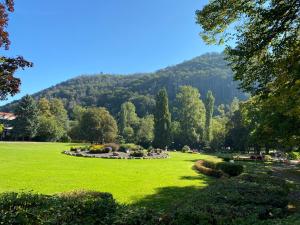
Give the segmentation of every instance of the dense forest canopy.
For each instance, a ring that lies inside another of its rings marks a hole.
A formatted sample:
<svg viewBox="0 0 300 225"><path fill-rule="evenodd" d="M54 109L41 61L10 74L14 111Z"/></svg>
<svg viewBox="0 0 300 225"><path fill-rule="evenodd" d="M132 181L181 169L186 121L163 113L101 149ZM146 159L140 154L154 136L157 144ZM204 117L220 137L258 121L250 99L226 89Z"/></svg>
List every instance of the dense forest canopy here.
<svg viewBox="0 0 300 225"><path fill-rule="evenodd" d="M231 70L224 58L224 54L213 53L209 53L174 66L171 66L153 73L128 75L113 75L103 74L88 76L80 76L44 90L33 95L34 98L38 99L42 97L51 98L61 98L70 114L74 105L105 107L115 116L120 110L121 104L127 101L131 101L136 107L137 115L142 116L152 113L155 105L155 95L161 88L165 87L168 93L170 100L170 105L173 105L175 98L180 86L186 85L190 85L199 89L201 95L205 96L208 90L211 90L216 98L216 105L225 104L230 104L234 97L241 99L246 99L246 95L237 89L237 83L232 80L233 75ZM13 111L16 101L0 108L1 111Z"/></svg>

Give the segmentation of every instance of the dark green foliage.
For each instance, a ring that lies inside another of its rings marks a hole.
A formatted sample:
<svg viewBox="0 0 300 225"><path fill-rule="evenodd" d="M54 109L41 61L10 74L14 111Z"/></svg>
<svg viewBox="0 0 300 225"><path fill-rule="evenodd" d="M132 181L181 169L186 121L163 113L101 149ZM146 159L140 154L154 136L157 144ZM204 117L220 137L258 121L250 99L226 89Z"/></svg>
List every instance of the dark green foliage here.
<svg viewBox="0 0 300 225"><path fill-rule="evenodd" d="M236 176L240 175L243 171L243 169L244 169L242 165L237 164L228 162L221 162L223 163L218 163L217 165L217 169L221 170L222 171L232 177L235 176Z"/></svg>
<svg viewBox="0 0 300 225"><path fill-rule="evenodd" d="M233 112L233 114L230 118L226 126L227 133L225 139L225 146L230 148L236 151L245 151L247 147L247 143L249 139L249 129L245 123L244 122L244 118L241 110L238 110Z"/></svg>
<svg viewBox="0 0 300 225"><path fill-rule="evenodd" d="M271 85L278 81L282 84L281 75L286 76L283 72L286 68L290 73L299 62L299 40L300 22L299 18L300 8L300 2L296 0L285 1L259 0L250 1L246 0L225 1L221 0L215 0L210 2L201 10L197 11L197 21L202 27L203 31L202 35L203 39L209 43L216 44L226 42L228 48L227 50L231 65L235 74L235 79L241 81L241 87L248 92L256 93L265 93L270 91ZM231 45L231 37L234 37L236 42L233 48Z"/></svg>
<svg viewBox="0 0 300 225"><path fill-rule="evenodd" d="M300 41L299 37L300 27L300 0L281 1L265 0L255 0L251 1L245 0L213 0L197 12L197 22L201 25L203 30L202 35L203 39L209 43L216 44L226 43L227 47L226 54L234 73L234 79L239 81L241 89L252 94L253 101L249 102L250 114L250 124L253 130L251 136L253 144L257 144L257 148L263 146L268 150L274 144L278 147L292 148L300 145L300 112L299 108L300 102L299 94L300 86L300 79L299 75L300 67ZM235 43L231 42L233 37Z"/></svg>
<svg viewBox="0 0 300 225"><path fill-rule="evenodd" d="M285 214L288 202L287 195L288 194L287 187L284 181L266 176L260 177L248 175L221 181L194 195L191 199L187 199L183 202L178 203L178 207L174 208L169 216L169 224L176 225L209 225L213 224L216 225L239 224L235 221L241 221L250 218L256 218L252 221L258 221L270 218L279 218ZM257 223L248 223L252 225Z"/></svg>
<svg viewBox="0 0 300 225"><path fill-rule="evenodd" d="M116 218L113 224L114 225L157 225L161 224L161 225L165 224L161 220L160 215L155 211L150 209L133 207L128 206L126 207L121 207L116 216Z"/></svg>
<svg viewBox="0 0 300 225"><path fill-rule="evenodd" d="M154 147L161 148L165 148L165 147L170 145L171 143L171 115L169 110L169 106L167 93L166 89L161 89L158 93L156 97L156 103L154 117L154 138L153 143Z"/></svg>
<svg viewBox="0 0 300 225"><path fill-rule="evenodd" d="M176 96L176 106L175 110L176 114L176 119L179 123L179 132L178 136L179 138L178 142L182 145L188 145L194 147L194 146L199 147L199 143L203 142L204 129L205 125L205 107L200 97L199 91L197 89L190 86L182 86Z"/></svg>
<svg viewBox="0 0 300 225"><path fill-rule="evenodd" d="M236 88L237 84L232 81L232 73L226 62L223 54L217 54L207 54L175 66L160 70L152 74L140 74L127 76L111 75L81 76L64 82L35 94L33 98L41 98L41 97L62 99L69 113L72 114L74 105L78 104L84 107L89 106L95 106L106 107L115 117L119 112L122 104L127 101L131 101L136 106L138 116L143 117L148 114L152 114L154 109L155 103L154 98L158 91L163 88L167 89L170 105L173 105L176 95L180 86L186 85L190 85L199 89L202 96L204 96L208 90L211 90L216 98L216 104L229 104L235 96L241 99L245 99L245 95ZM11 111L15 107L15 103L1 107L1 111Z"/></svg>
<svg viewBox="0 0 300 225"><path fill-rule="evenodd" d="M105 225L113 223L112 216L116 213L117 205L111 195L107 193L87 192L75 192L59 196L56 195L52 196L20 193L22 194L12 193L2 194L0 197L0 220L1 224L18 225L56 225L61 224L84 225Z"/></svg>
<svg viewBox="0 0 300 225"><path fill-rule="evenodd" d="M105 108L88 108L83 114L78 126L78 128L80 131L81 136L82 140L93 142L101 143L114 142L117 136L118 128L117 129L117 124L115 120Z"/></svg>
<svg viewBox="0 0 300 225"><path fill-rule="evenodd" d="M244 169L242 165L234 163L227 162L223 162L217 163L209 161L200 160L195 163L195 168L200 172L207 175L217 177L217 178L222 177L223 174L226 174L232 177L240 175L243 171Z"/></svg>
<svg viewBox="0 0 300 225"><path fill-rule="evenodd" d="M144 157L145 156L145 152L142 150L137 150L139 151L134 151L130 153L130 156L135 157Z"/></svg>
<svg viewBox="0 0 300 225"><path fill-rule="evenodd" d="M254 224L267 225L271 224L282 225L296 225L300 218L297 214L286 217L289 190L287 185L283 180L265 175L251 175L245 174L235 178L221 180L203 189L198 189L191 195L183 200L179 201L162 212L137 206L119 205L115 202L111 195L106 193L90 192L75 192L52 196L32 194L24 194L8 193L0 195L0 222L4 224L15 225L55 225L59 224L86 225L186 225L240 225L250 225Z"/></svg>
<svg viewBox="0 0 300 225"><path fill-rule="evenodd" d="M195 166L195 169L201 173L207 175L207 176L211 176L217 178L219 178L223 176L223 173L219 170L216 169L214 164L213 166L208 164L206 161L200 160L201 161L197 161L194 166Z"/></svg>
<svg viewBox="0 0 300 225"><path fill-rule="evenodd" d="M36 135L39 124L38 123L38 109L35 101L31 96L27 95L26 96L22 98L19 102L15 111L16 118L13 123L14 127L13 134L16 138L24 140L24 139L28 140L32 139Z"/></svg>

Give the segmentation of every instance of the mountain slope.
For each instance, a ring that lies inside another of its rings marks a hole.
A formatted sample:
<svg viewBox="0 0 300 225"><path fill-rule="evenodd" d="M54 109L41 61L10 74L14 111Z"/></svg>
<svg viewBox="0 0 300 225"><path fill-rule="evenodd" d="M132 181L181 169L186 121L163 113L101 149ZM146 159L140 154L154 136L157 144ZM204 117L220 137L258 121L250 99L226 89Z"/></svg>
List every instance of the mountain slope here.
<svg viewBox="0 0 300 225"><path fill-rule="evenodd" d="M174 66L171 66L153 73L145 74L125 75L104 75L82 76L66 81L37 93L33 95L37 99L41 97L51 98L56 97L63 100L68 110L72 108L74 104L79 104L85 106L102 106L108 108L114 115L118 112L122 103L129 100L136 105L138 114L141 116L151 112L155 103L154 97L158 90L164 87L168 90L171 106L174 101L177 92L180 86L185 85L190 85L199 89L202 96L204 97L207 91L211 90L216 98L216 104L229 104L235 96L241 99L245 99L246 95L237 89L237 83L232 80L232 70L227 66L227 62L223 59L224 54L210 53L201 56ZM10 111L14 109L15 102L0 108L3 111Z"/></svg>

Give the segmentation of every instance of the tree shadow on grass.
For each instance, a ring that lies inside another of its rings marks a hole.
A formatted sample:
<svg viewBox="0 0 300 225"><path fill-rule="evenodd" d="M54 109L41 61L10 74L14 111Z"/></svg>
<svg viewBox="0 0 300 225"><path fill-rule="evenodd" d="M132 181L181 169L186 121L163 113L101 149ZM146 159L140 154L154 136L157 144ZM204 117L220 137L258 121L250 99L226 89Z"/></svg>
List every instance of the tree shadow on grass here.
<svg viewBox="0 0 300 225"><path fill-rule="evenodd" d="M215 182L215 180L208 177L199 175L200 176L184 176L180 179L195 180L199 180L203 186L192 186L180 187L174 186L157 188L154 194L148 195L141 199L137 199L130 205L134 206L150 208L154 210L168 210L174 208L178 203L183 202L207 188L211 184Z"/></svg>

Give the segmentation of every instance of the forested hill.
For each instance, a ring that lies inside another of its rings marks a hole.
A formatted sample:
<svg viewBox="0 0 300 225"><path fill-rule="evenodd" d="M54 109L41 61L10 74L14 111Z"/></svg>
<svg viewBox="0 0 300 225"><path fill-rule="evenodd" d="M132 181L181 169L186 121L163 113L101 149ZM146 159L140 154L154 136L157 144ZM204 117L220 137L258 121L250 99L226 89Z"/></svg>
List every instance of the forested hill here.
<svg viewBox="0 0 300 225"><path fill-rule="evenodd" d="M237 88L237 83L232 81L232 70L227 66L227 62L223 60L224 54L210 53L201 56L174 66L171 66L153 73L146 74L124 75L111 75L103 74L88 76L82 76L66 81L37 93L33 95L36 98L45 97L50 98L55 97L63 100L68 110L70 110L74 104L79 104L85 106L103 106L107 108L114 114L118 112L122 103L129 100L133 102L136 106L138 114L142 116L150 112L154 104L154 96L160 88L166 87L168 92L171 104L174 101L178 88L183 85L190 85L199 89L203 98L208 90L211 90L216 98L216 104L229 104L235 96L240 99L245 99L245 94L241 93ZM0 111L12 111L16 102L0 107Z"/></svg>

